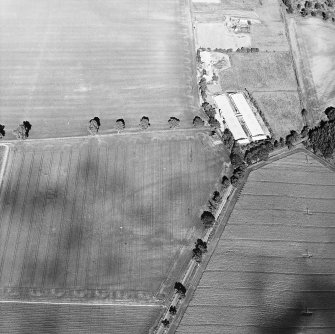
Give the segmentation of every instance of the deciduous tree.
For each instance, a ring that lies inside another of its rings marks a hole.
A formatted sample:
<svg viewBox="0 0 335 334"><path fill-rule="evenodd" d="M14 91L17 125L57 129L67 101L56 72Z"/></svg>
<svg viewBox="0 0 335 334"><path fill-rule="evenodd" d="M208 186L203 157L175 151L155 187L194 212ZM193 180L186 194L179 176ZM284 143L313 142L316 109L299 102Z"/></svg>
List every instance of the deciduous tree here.
<svg viewBox="0 0 335 334"><path fill-rule="evenodd" d="M125 123L124 119L117 119L115 123L115 127L118 131L122 131L121 130L125 129Z"/></svg>
<svg viewBox="0 0 335 334"><path fill-rule="evenodd" d="M149 118L147 116L143 116L140 121L140 124L139 125L142 130L144 130L149 129L147 128L151 126L150 125Z"/></svg>
<svg viewBox="0 0 335 334"><path fill-rule="evenodd" d="M170 120L169 118L168 122L170 129L172 129L178 127L180 123L180 120L178 118L174 117L170 117Z"/></svg>

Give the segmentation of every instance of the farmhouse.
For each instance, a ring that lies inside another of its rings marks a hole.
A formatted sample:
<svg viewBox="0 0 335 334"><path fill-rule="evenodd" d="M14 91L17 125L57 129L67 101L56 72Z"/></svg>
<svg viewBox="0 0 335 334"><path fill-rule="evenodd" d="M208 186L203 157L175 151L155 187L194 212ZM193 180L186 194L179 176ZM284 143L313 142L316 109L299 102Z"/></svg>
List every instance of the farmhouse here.
<svg viewBox="0 0 335 334"><path fill-rule="evenodd" d="M235 140L236 140L241 144L247 144L250 142L237 117L232 106L231 105L228 97L224 94L213 97L219 109L219 111L216 117L223 126L223 118L233 135Z"/></svg>
<svg viewBox="0 0 335 334"><path fill-rule="evenodd" d="M240 93L235 93L229 94L230 98L231 98L233 103L238 111L242 116L244 121L251 136L253 141L256 141L266 139L267 137L264 131L260 125L257 119L245 97L243 93L239 92Z"/></svg>

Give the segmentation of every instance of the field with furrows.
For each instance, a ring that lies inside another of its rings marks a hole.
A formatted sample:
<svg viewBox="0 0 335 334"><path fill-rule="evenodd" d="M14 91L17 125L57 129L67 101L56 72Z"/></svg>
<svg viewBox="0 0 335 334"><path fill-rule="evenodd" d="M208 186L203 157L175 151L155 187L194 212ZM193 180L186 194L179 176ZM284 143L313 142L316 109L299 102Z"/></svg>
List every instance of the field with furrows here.
<svg viewBox="0 0 335 334"><path fill-rule="evenodd" d="M303 153L296 153L288 157L269 164L262 168L251 172L226 226L217 244L190 303L179 325L177 333L301 333L333 333L335 329L335 204L335 174L312 157ZM312 312L311 316L305 316L305 312Z"/></svg>
<svg viewBox="0 0 335 334"><path fill-rule="evenodd" d="M91 334L95 333L104 334L110 333L117 334L140 334L147 333L152 323L158 315L160 310L160 306L137 306L115 305L51 304L0 303L0 332L8 334L21 334L26 333L33 334Z"/></svg>
<svg viewBox="0 0 335 334"><path fill-rule="evenodd" d="M16 296L25 295L32 289L37 294L47 294L55 288L61 294L74 289L86 289L82 297L89 297L92 291L100 289L111 298L141 298L155 293L171 268L180 249L197 229L201 229L200 208L205 203L220 175L223 161L220 149L213 149L205 143L206 133L183 135L171 132L168 136L136 135L50 141L45 141L43 146L38 142L21 142L11 148L4 180L0 196L1 204L0 247L0 286L5 294Z"/></svg>
<svg viewBox="0 0 335 334"><path fill-rule="evenodd" d="M188 8L183 0L149 0L137 1L131 0L115 1L99 0L94 2L86 0L27 0L2 0L0 6L0 117L1 123L6 125L7 137L11 137L11 130L24 120L29 120L33 127L30 134L31 138L72 136L86 134L88 121L95 116L99 116L102 122L101 131L109 132L114 126L115 119L124 118L127 127L137 127L141 117L144 115L150 118L151 126L157 128L167 128L167 122L170 116L179 117L182 127L191 127L197 104L197 90L194 72L195 68L192 52L191 25Z"/></svg>

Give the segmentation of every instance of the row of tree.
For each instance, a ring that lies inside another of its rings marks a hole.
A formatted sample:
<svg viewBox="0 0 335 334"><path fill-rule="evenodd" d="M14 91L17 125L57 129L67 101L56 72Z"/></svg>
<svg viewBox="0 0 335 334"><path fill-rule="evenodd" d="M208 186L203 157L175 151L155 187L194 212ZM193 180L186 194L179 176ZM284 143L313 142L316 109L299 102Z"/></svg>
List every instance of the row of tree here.
<svg viewBox="0 0 335 334"><path fill-rule="evenodd" d="M92 135L93 135L97 134L101 125L101 123L99 117L95 117L89 121L88 130ZM139 126L142 130L145 130L149 128L151 124L150 125L149 117L145 116L143 116L140 121ZM179 127L180 123L179 119L175 117L170 117L168 121L169 128L171 129ZM205 123L203 119L199 116L195 116L192 123L194 127L199 127L197 128L203 127ZM119 131L125 129L126 125L125 120L120 118L116 120L115 124L115 128Z"/></svg>

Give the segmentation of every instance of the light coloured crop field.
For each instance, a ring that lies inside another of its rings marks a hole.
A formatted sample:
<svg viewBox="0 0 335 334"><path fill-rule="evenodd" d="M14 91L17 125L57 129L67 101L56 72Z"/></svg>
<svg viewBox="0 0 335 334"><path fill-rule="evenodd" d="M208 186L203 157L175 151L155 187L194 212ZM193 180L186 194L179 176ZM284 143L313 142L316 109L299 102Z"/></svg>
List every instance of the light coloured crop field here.
<svg viewBox="0 0 335 334"><path fill-rule="evenodd" d="M298 133L302 128L304 124L301 112L302 109L297 91L279 91L275 92L255 92L252 94L265 117L277 138L281 137L285 138L289 134L290 130L296 130Z"/></svg>
<svg viewBox="0 0 335 334"><path fill-rule="evenodd" d="M191 127L198 100L192 53L191 26L188 9L183 0L145 0L141 1L127 0L118 1L98 0L93 2L86 0L2 0L0 6L0 122L6 125L7 137L11 137L11 130L24 120L29 120L33 127L30 134L31 138L68 136L85 134L88 121L95 116L100 116L102 123L101 131L107 131L113 128L116 119L124 117L127 127L137 127L141 117L147 115L153 128L167 128L167 122L170 116L180 118L182 127Z"/></svg>
<svg viewBox="0 0 335 334"><path fill-rule="evenodd" d="M68 305L42 304L0 303L0 328L2 333L19 334L25 333L44 334L110 334L140 334L147 333L155 319L159 314L160 307L141 306L109 305L80 305L76 304Z"/></svg>
<svg viewBox="0 0 335 334"><path fill-rule="evenodd" d="M325 108L331 105L335 105L335 84L334 80L335 74L335 56L334 58L335 50L335 26L333 23L324 21L319 18L309 18L307 19L298 19L297 23L299 27L299 32L303 41L307 54L307 59L305 59L309 64L312 74L313 79L321 107Z"/></svg>
<svg viewBox="0 0 335 334"><path fill-rule="evenodd" d="M296 333L332 333L335 327L335 256L334 252L335 242L335 174L305 153L296 153L251 173L224 231L212 255L191 301L178 328L177 333ZM314 314L308 317L302 314L306 309Z"/></svg>
<svg viewBox="0 0 335 334"><path fill-rule="evenodd" d="M106 289L111 298L119 298L118 293L129 298L139 298L143 295L150 296L156 292L174 264L176 254L196 229L201 227L199 216L201 206L206 203L213 186L218 180L222 166L222 153L208 146L203 139L207 136L203 133L184 135L171 132L167 135L128 135L72 140L44 141L44 145L38 142L20 142L11 149L1 194L0 259L0 288L10 287L19 289L35 288L46 292L53 288L66 289Z"/></svg>
<svg viewBox="0 0 335 334"><path fill-rule="evenodd" d="M224 71L220 72L220 83L224 91L237 90L242 90L246 88L252 92L257 91L262 91L291 90L296 91L297 87L296 81L292 65L292 61L289 53L272 53L261 52L257 53L235 53L231 55L231 68Z"/></svg>

